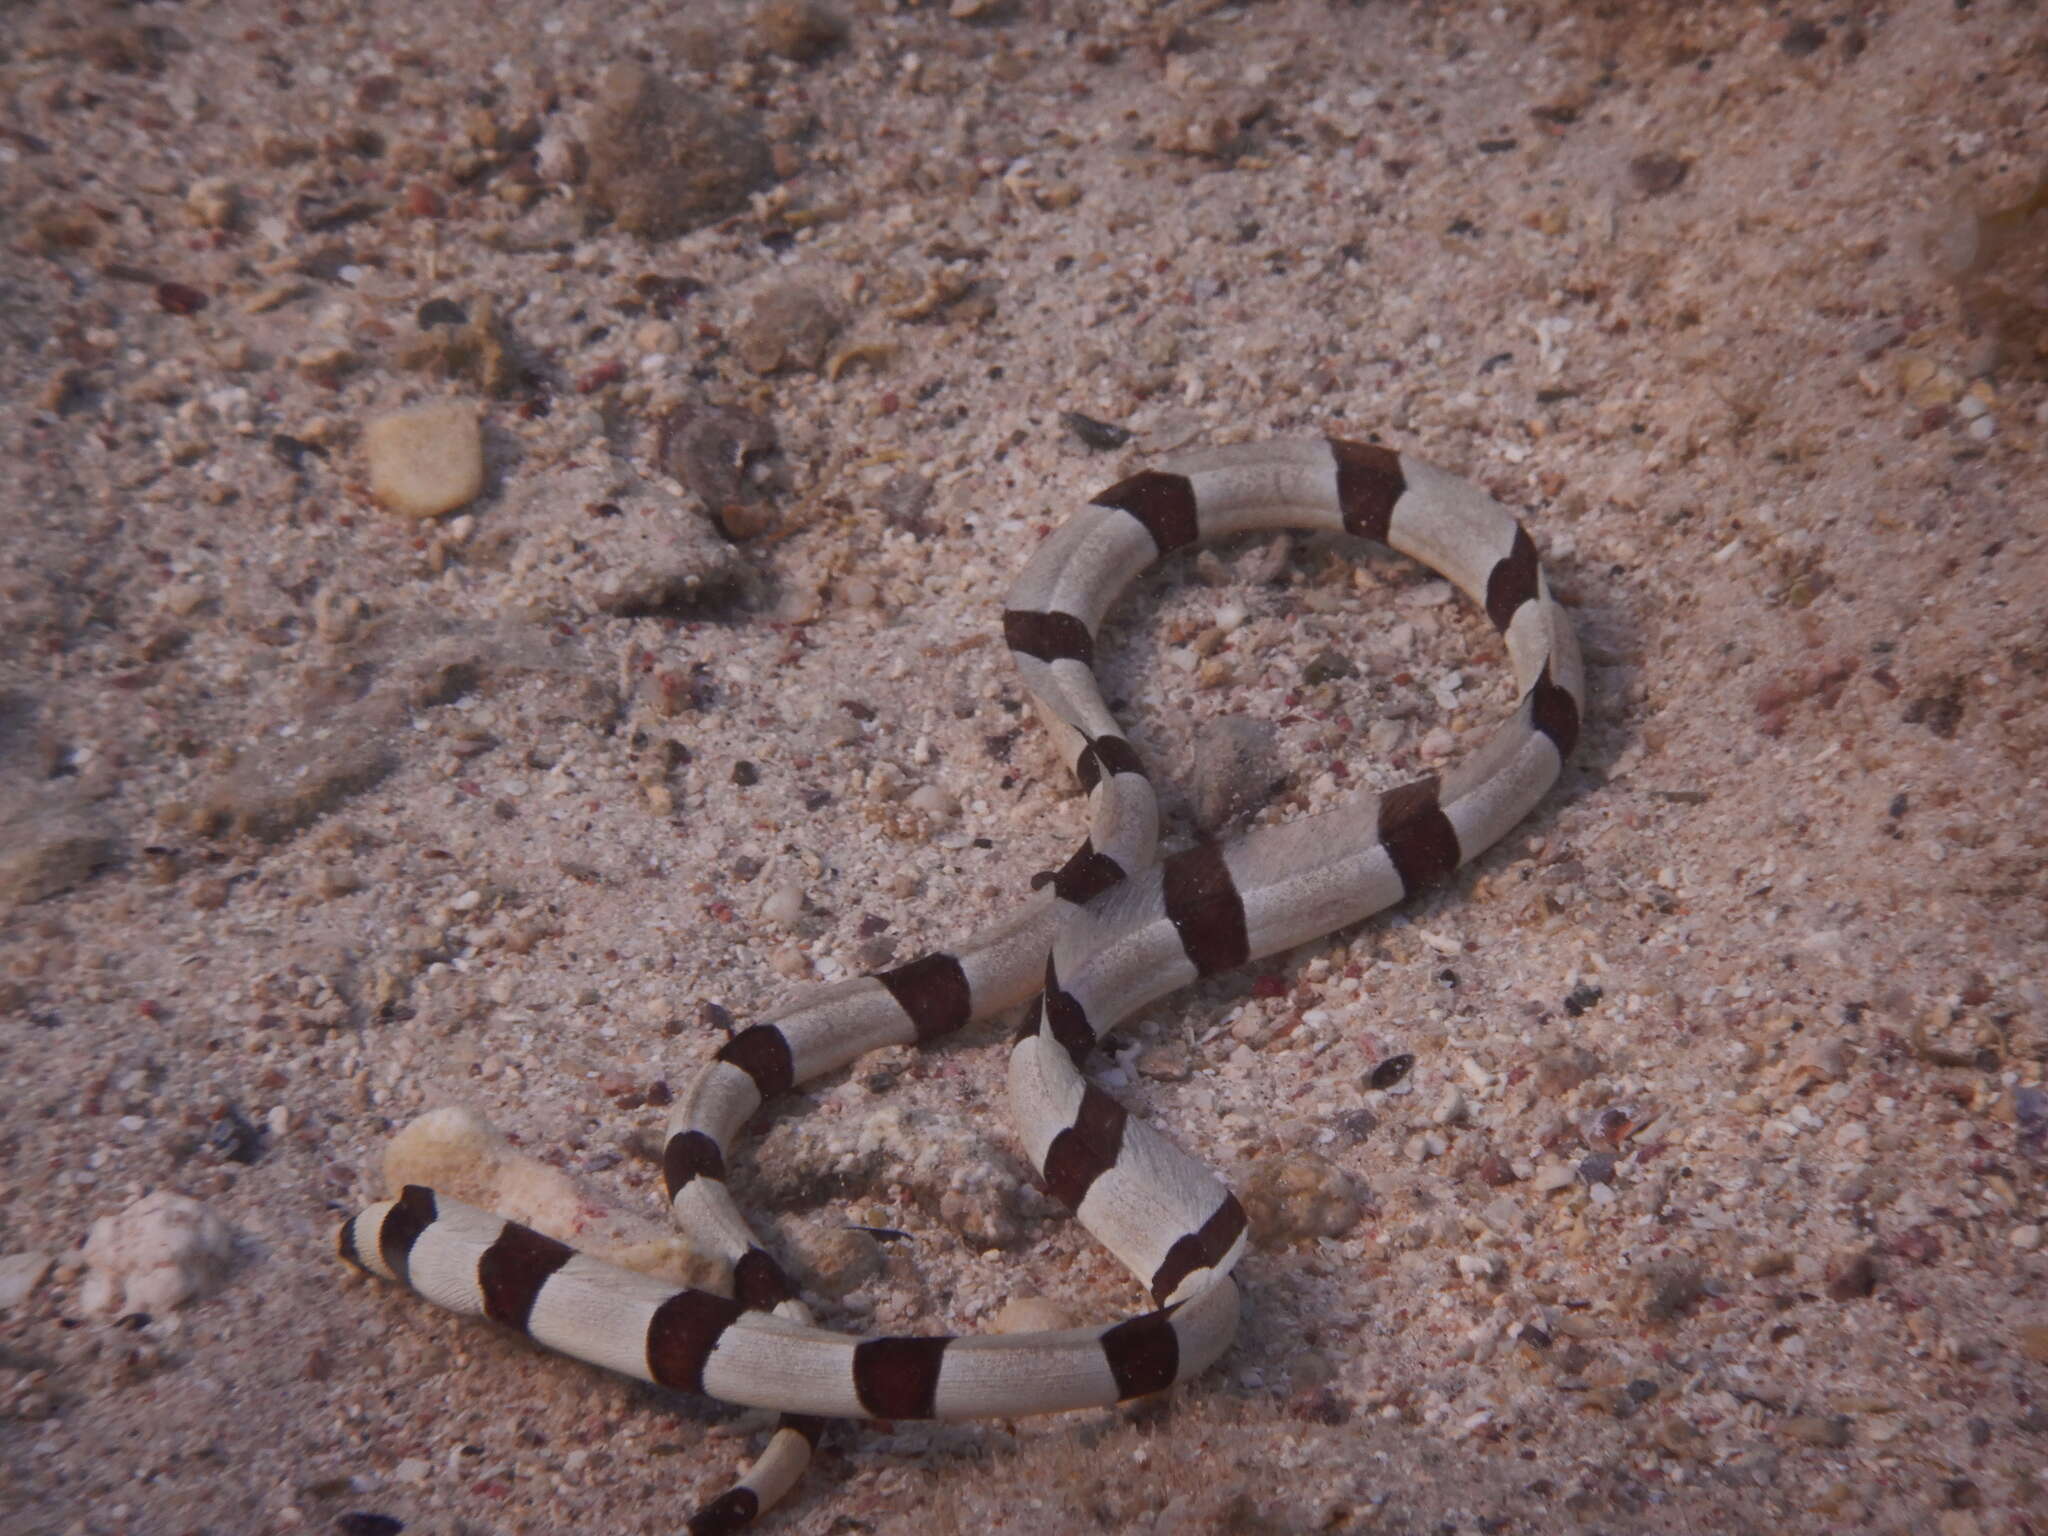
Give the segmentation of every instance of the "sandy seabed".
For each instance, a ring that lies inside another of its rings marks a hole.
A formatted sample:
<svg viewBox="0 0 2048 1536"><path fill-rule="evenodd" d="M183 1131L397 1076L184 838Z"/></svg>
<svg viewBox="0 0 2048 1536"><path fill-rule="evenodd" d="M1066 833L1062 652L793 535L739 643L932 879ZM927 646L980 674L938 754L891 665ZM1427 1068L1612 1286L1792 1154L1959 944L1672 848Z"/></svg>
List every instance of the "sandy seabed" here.
<svg viewBox="0 0 2048 1536"><path fill-rule="evenodd" d="M588 1225L658 1219L662 1108L723 1036L809 982L899 963L999 915L1079 838L1083 810L1027 708L998 636L1003 588L1040 536L1091 491L1189 444L1325 432L1381 441L1484 483L1535 533L1590 662L1579 759L1534 817L1445 889L1394 914L1169 998L1118 1027L1116 1091L1278 1214L1244 1265L1245 1326L1223 1365L1163 1403L1040 1421L839 1431L771 1530L823 1532L2033 1532L2047 1527L2048 1253L2042 1250L2044 837L2048 14L2032 0L1841 5L1006 3L937 5L24 4L0 14L0 1293L0 1532L41 1535L671 1532L760 1445L762 1420L557 1360L339 1265L335 1226L382 1189L381 1150L424 1110L466 1106L560 1174ZM1321 541L1263 539L1167 564L1118 610L1104 675L1166 796L1172 840L1309 813L1457 760L1509 707L1497 643L1421 571ZM1100 1319L1140 1304L1133 1286L1030 1182L1002 1112L1000 1022L930 1055L885 1052L780 1107L735 1173L835 1327L980 1330L1020 1296ZM93 1224L160 1190L196 1199L232 1236L231 1259L179 1308L100 1312L81 1248ZM436 518L381 506L364 437L390 411L453 399L481 420L482 493Z"/></svg>

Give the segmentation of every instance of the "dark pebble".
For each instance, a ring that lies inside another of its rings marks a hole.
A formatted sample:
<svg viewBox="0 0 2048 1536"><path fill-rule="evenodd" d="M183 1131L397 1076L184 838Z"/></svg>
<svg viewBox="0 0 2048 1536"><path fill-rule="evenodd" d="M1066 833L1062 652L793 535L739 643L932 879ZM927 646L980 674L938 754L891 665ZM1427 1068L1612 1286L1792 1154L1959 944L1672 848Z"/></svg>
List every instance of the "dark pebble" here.
<svg viewBox="0 0 2048 1536"><path fill-rule="evenodd" d="M444 297L437 297L422 304L416 312L416 325L423 331L439 326L463 327L468 323L468 315L463 306L455 301Z"/></svg>
<svg viewBox="0 0 2048 1536"><path fill-rule="evenodd" d="M1415 1062L1415 1056L1410 1053L1403 1053L1388 1058L1378 1064L1372 1071L1368 1080L1370 1088L1383 1091L1397 1085L1408 1076Z"/></svg>
<svg viewBox="0 0 2048 1536"><path fill-rule="evenodd" d="M1333 648L1326 648L1310 659L1303 671L1303 681L1311 686L1337 680L1357 677L1357 666L1345 653Z"/></svg>
<svg viewBox="0 0 2048 1536"><path fill-rule="evenodd" d="M1819 50L1826 42L1827 34L1824 28L1809 20L1799 19L1787 23L1780 45L1781 51L1791 57L1802 57L1810 55Z"/></svg>
<svg viewBox="0 0 2048 1536"><path fill-rule="evenodd" d="M1675 156L1661 153L1647 153L1630 160L1629 171L1633 184L1644 196L1659 196L1675 190L1685 179L1688 173L1688 164Z"/></svg>
<svg viewBox="0 0 2048 1536"><path fill-rule="evenodd" d="M196 315L208 306L209 298L204 292L187 284L167 281L156 286L155 294L158 304L165 312L181 316Z"/></svg>
<svg viewBox="0 0 2048 1536"><path fill-rule="evenodd" d="M1847 1258L1836 1269L1828 1283L1829 1296L1838 1303L1870 1297L1875 1290L1880 1276L1874 1259L1869 1253L1860 1253Z"/></svg>
<svg viewBox="0 0 2048 1536"><path fill-rule="evenodd" d="M1562 1006L1567 1015L1574 1018L1580 1017L1592 1007L1601 1001L1604 995L1601 988L1588 985L1582 985L1575 988L1563 1001Z"/></svg>
<svg viewBox="0 0 2048 1536"><path fill-rule="evenodd" d="M261 1157L264 1131L251 1123L237 1106L226 1105L210 1126L207 1139L210 1146L227 1161L243 1165L253 1165Z"/></svg>
<svg viewBox="0 0 2048 1536"><path fill-rule="evenodd" d="M1076 439L1092 451L1107 452L1121 448L1130 442L1132 434L1128 429L1098 420L1076 411L1064 411L1060 417L1062 423Z"/></svg>

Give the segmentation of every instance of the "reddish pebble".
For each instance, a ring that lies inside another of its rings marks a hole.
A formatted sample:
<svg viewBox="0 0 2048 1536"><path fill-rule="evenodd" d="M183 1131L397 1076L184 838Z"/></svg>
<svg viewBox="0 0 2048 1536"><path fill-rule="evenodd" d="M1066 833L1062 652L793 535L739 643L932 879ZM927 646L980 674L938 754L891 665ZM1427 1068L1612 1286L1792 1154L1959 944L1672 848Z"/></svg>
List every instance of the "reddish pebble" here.
<svg viewBox="0 0 2048 1536"><path fill-rule="evenodd" d="M182 283L166 281L156 287L156 298L160 308L169 313L184 316L194 315L205 309L209 302L208 296L199 289Z"/></svg>
<svg viewBox="0 0 2048 1536"><path fill-rule="evenodd" d="M579 393L590 394L610 384L617 382L625 376L626 370L622 362L614 360L599 365L580 376L575 384Z"/></svg>
<svg viewBox="0 0 2048 1536"><path fill-rule="evenodd" d="M1516 1175L1510 1163L1498 1153L1489 1153L1481 1161L1477 1170L1483 1182L1493 1187L1504 1187L1516 1182Z"/></svg>
<svg viewBox="0 0 2048 1536"><path fill-rule="evenodd" d="M440 218L446 213L446 201L437 190L423 183L413 183L408 189L406 195L406 209L411 216L424 218Z"/></svg>

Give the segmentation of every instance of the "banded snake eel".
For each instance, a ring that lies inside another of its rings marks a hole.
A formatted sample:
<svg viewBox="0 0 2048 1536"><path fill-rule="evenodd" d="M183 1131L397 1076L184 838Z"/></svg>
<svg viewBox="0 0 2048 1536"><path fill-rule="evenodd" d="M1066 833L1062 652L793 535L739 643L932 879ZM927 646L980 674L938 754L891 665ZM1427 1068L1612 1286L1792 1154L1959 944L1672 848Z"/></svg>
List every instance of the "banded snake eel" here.
<svg viewBox="0 0 2048 1536"><path fill-rule="evenodd" d="M1010 590L1002 629L1042 721L1089 799L1089 837L1016 913L952 950L805 994L784 1011L729 1038L677 1103L666 1138L663 1169L674 1218L690 1242L732 1265L734 1295L678 1287L577 1252L562 1242L415 1185L347 1221L338 1236L341 1256L456 1313L493 1319L562 1354L669 1387L778 1411L783 1417L755 1465L690 1519L694 1536L736 1530L781 1499L802 1473L825 1420L1008 1417L1104 1405L1160 1391L1205 1370L1232 1342L1241 1303L1231 1272L1247 1242L1244 1210L1213 1172L1082 1075L1082 1063L1108 1028L1173 989L1352 924L1444 879L1508 832L1549 789L1575 746L1583 700L1583 668L1568 617L1551 593L1528 533L1472 484L1380 446L1335 440L1269 442L1211 450L1127 478L1098 495L1043 543ZM1454 768L1316 815L1158 857L1155 791L1104 700L1093 669L1096 635L1113 600L1152 561L1199 542L1270 528L1343 532L1390 547L1440 574L1480 606L1505 642L1520 703L1473 757ZM936 1043L968 1023L1031 1000L1008 1060L1009 1094L1017 1132L1044 1184L1149 1292L1152 1308L1109 1325L1017 1335L855 1337L819 1327L780 1265L755 1239L726 1186L728 1149L760 1106L883 1045Z"/></svg>

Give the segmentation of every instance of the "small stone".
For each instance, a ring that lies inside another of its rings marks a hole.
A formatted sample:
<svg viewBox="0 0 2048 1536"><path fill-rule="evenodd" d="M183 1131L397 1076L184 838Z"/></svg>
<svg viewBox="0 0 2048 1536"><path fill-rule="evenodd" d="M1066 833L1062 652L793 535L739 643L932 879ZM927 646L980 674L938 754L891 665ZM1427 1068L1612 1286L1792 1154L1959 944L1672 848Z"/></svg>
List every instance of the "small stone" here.
<svg viewBox="0 0 2048 1536"><path fill-rule="evenodd" d="M755 294L732 335L733 346L741 361L757 374L766 375L782 371L816 372L821 367L832 342L844 322L838 310L817 288L806 282L792 279L778 282Z"/></svg>
<svg viewBox="0 0 2048 1536"><path fill-rule="evenodd" d="M0 1314L20 1307L34 1292L51 1266L50 1256L37 1252L21 1252L0 1257Z"/></svg>
<svg viewBox="0 0 2048 1536"><path fill-rule="evenodd" d="M187 212L194 222L207 229L224 230L232 228L239 219L241 200L238 188L225 178L209 177L197 181L188 190L185 199Z"/></svg>
<svg viewBox="0 0 2048 1536"><path fill-rule="evenodd" d="M991 1333L1012 1334L1061 1331L1077 1326L1077 1320L1068 1309L1048 1299L1032 1296L1022 1296L1009 1299L997 1312L991 1321Z"/></svg>
<svg viewBox="0 0 2048 1536"><path fill-rule="evenodd" d="M119 851L112 831L83 808L43 798L29 798L9 814L0 810L0 907L35 902L71 889L116 860Z"/></svg>
<svg viewBox="0 0 2048 1536"><path fill-rule="evenodd" d="M1366 1085L1371 1091L1391 1092L1407 1081L1416 1060L1412 1053L1399 1053L1379 1061L1366 1077ZM1411 1084L1401 1092L1413 1091Z"/></svg>
<svg viewBox="0 0 2048 1536"><path fill-rule="evenodd" d="M1460 1275L1467 1280L1497 1283L1504 1278L1506 1271L1505 1262L1498 1253L1461 1253L1456 1260L1456 1267Z"/></svg>
<svg viewBox="0 0 2048 1536"><path fill-rule="evenodd" d="M383 506L404 516L422 519L437 516L467 504L477 496L484 481L481 431L475 408L460 402L445 402L381 417L367 425L364 437L371 491Z"/></svg>
<svg viewBox="0 0 2048 1536"><path fill-rule="evenodd" d="M659 77L638 64L620 64L604 74L583 138L590 158L585 193L625 231L653 239L668 239L745 207L748 194L767 185L774 173L769 147L754 119L727 114L706 97Z"/></svg>
<svg viewBox="0 0 2048 1536"><path fill-rule="evenodd" d="M1630 177L1636 188L1646 196L1659 196L1675 190L1684 180L1688 171L1687 163L1675 156L1665 153L1645 153L1632 159L1629 164Z"/></svg>
<svg viewBox="0 0 2048 1536"><path fill-rule="evenodd" d="M1137 1055L1134 1065L1139 1075L1154 1081L1177 1082L1186 1080L1193 1072L1188 1052L1178 1045L1164 1044L1147 1047Z"/></svg>
<svg viewBox="0 0 2048 1536"><path fill-rule="evenodd" d="M1419 1164L1442 1154L1447 1150L1448 1144L1443 1137L1433 1132L1421 1132L1409 1136L1403 1145L1404 1156Z"/></svg>
<svg viewBox="0 0 2048 1536"><path fill-rule="evenodd" d="M1875 1291L1879 1278L1878 1268L1872 1255L1868 1251L1841 1256L1833 1267L1828 1286L1829 1296L1838 1303L1869 1297Z"/></svg>
<svg viewBox="0 0 2048 1536"><path fill-rule="evenodd" d="M1363 1211L1356 1184L1347 1173L1314 1153L1301 1152L1266 1158L1258 1164L1240 1195L1255 1241L1264 1246L1281 1245L1319 1237L1338 1237L1353 1228Z"/></svg>
<svg viewBox="0 0 2048 1536"><path fill-rule="evenodd" d="M1795 1075L1801 1074L1827 1082L1841 1081L1847 1070L1847 1051L1845 1043L1839 1037L1814 1041L1801 1055L1795 1069Z"/></svg>
<svg viewBox="0 0 2048 1536"><path fill-rule="evenodd" d="M502 398L512 394L527 380L525 371L516 359L509 334L490 295L481 295L473 301L473 314L446 297L431 299L421 306L416 316L418 331L400 350L400 366L439 378L465 380L490 397Z"/></svg>
<svg viewBox="0 0 2048 1536"><path fill-rule="evenodd" d="M1197 823L1208 832L1215 833L1263 805L1283 775L1276 759L1277 732L1270 721L1235 714L1203 722L1196 730L1190 794Z"/></svg>
<svg viewBox="0 0 2048 1536"><path fill-rule="evenodd" d="M762 916L768 920L786 926L795 924L803 913L805 901L802 885L792 882L780 886L768 896L762 907Z"/></svg>
<svg viewBox="0 0 2048 1536"><path fill-rule="evenodd" d="M2021 1352L2029 1359L2038 1363L2048 1364L2048 1324L2027 1324L2016 1328L2015 1338Z"/></svg>
<svg viewBox="0 0 2048 1536"><path fill-rule="evenodd" d="M1534 1187L1538 1193L1553 1193L1573 1186L1577 1181L1577 1175L1571 1167L1560 1162L1552 1161L1543 1165L1536 1173L1533 1182Z"/></svg>
<svg viewBox="0 0 2048 1536"><path fill-rule="evenodd" d="M1573 1046L1547 1054L1536 1063L1534 1078L1539 1092L1546 1098L1560 1097L1589 1080L1600 1071L1600 1059L1592 1052L1582 1047Z"/></svg>
<svg viewBox="0 0 2048 1536"><path fill-rule="evenodd" d="M1698 1265L1687 1259L1673 1259L1652 1264L1642 1273L1640 1282L1640 1312L1646 1320L1660 1323L1671 1322L1697 1302L1705 1290L1703 1275Z"/></svg>
<svg viewBox="0 0 2048 1536"><path fill-rule="evenodd" d="M1782 1431L1788 1437L1806 1444L1828 1448L1842 1448L1851 1442L1849 1419L1844 1415L1829 1416L1810 1414L1788 1416L1782 1423Z"/></svg>
<svg viewBox="0 0 2048 1536"><path fill-rule="evenodd" d="M768 52L801 64L813 63L845 43L849 29L845 20L829 7L814 0L768 0L756 14L753 23L756 40Z"/></svg>
<svg viewBox="0 0 2048 1536"><path fill-rule="evenodd" d="M116 1215L96 1219L83 1248L88 1272L80 1293L80 1306L88 1312L159 1313L181 1306L211 1288L225 1272L233 1250L233 1233L226 1223L194 1199L162 1191L142 1197Z"/></svg>
<svg viewBox="0 0 2048 1536"><path fill-rule="evenodd" d="M2035 1223L2028 1223L2014 1227L2009 1234L2008 1241L2012 1247L2024 1252L2036 1251L2041 1245L2043 1233L2042 1225Z"/></svg>
<svg viewBox="0 0 2048 1536"><path fill-rule="evenodd" d="M960 808L957 800L940 786L928 784L920 787L910 795L908 803L912 809L936 821L950 820L958 816Z"/></svg>
<svg viewBox="0 0 2048 1536"><path fill-rule="evenodd" d="M881 1272L883 1261L881 1245L872 1234L858 1228L840 1227L813 1234L792 1236L789 1240L801 1285L817 1294L836 1300L864 1286Z"/></svg>
<svg viewBox="0 0 2048 1536"><path fill-rule="evenodd" d="M1481 1159L1477 1167L1478 1176L1491 1187L1500 1188L1516 1182L1517 1176L1509 1160L1497 1152L1490 1152Z"/></svg>
<svg viewBox="0 0 2048 1536"><path fill-rule="evenodd" d="M765 472L779 446L775 429L769 420L740 407L705 401L690 401L672 408L659 419L655 449L661 467L704 502L728 538L738 541L773 529L779 519L773 505L783 489L779 476Z"/></svg>
<svg viewBox="0 0 2048 1536"><path fill-rule="evenodd" d="M371 720L342 716L329 725L289 739L269 741L242 756L232 771L210 788L191 819L193 830L206 835L234 834L267 843L280 842L332 810L344 800L381 782L399 767L398 753L377 733ZM205 882L193 895L193 905L206 909L200 898Z"/></svg>
<svg viewBox="0 0 2048 1536"><path fill-rule="evenodd" d="M1779 44L1781 51L1790 57L1803 57L1813 54L1825 45L1827 34L1825 28L1810 20L1801 18L1787 22Z"/></svg>

